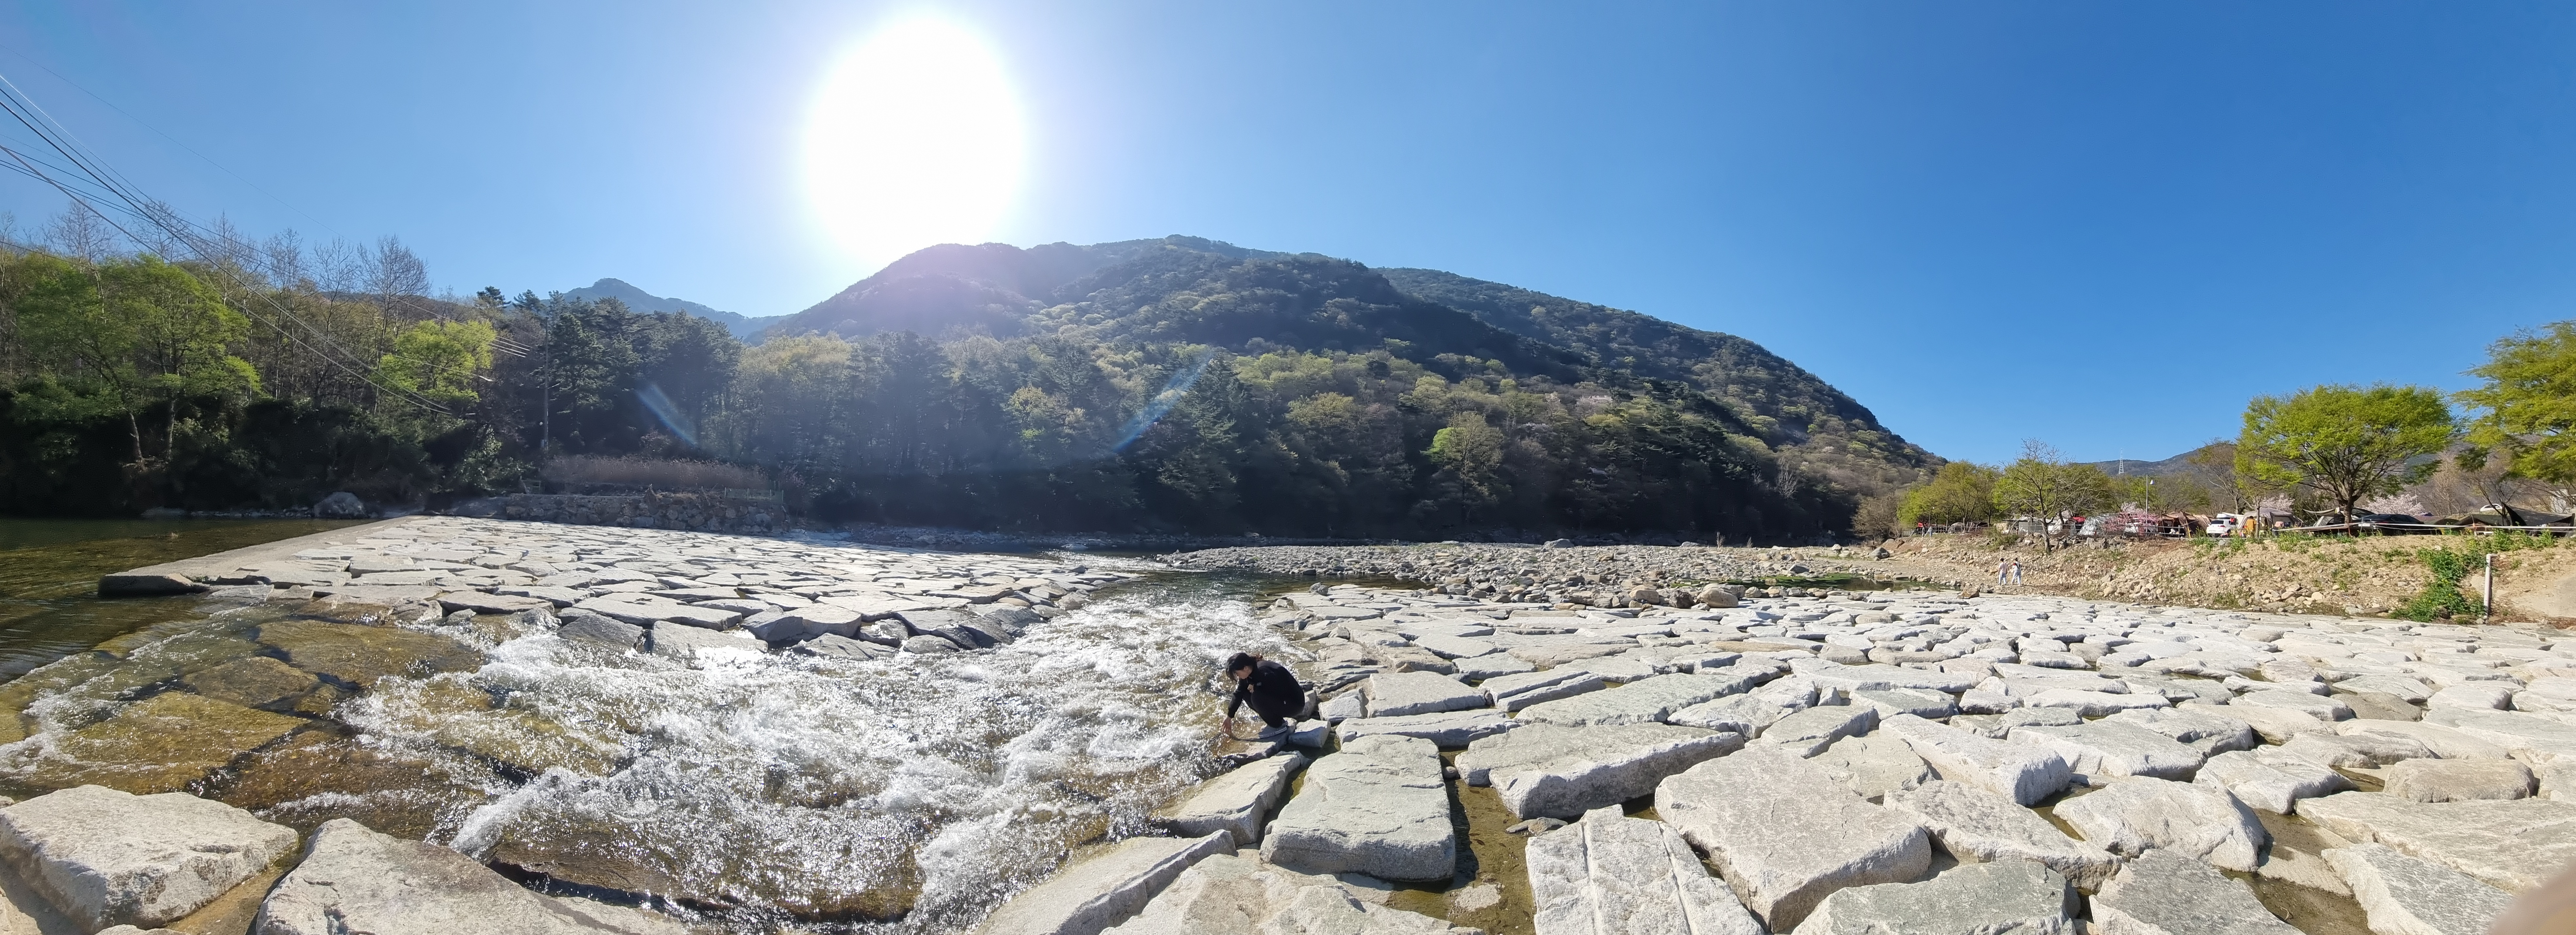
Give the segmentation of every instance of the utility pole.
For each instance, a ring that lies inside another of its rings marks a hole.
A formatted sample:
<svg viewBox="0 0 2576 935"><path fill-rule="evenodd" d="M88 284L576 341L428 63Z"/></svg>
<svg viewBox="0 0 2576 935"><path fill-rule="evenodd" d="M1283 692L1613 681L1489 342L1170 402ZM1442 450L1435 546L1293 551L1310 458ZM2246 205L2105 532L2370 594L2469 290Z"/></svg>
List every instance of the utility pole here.
<svg viewBox="0 0 2576 935"><path fill-rule="evenodd" d="M2487 622L2491 619L2494 603L2494 560L2493 553L2489 553L2484 556L2485 573L2484 578L2484 598L2482 606L2481 623Z"/></svg>

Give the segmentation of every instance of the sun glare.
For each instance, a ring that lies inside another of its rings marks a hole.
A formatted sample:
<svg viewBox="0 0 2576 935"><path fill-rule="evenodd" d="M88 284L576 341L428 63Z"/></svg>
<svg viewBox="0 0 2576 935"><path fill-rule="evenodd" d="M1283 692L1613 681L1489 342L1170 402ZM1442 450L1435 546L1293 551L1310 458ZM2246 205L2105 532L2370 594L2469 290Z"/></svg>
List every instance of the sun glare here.
<svg viewBox="0 0 2576 935"><path fill-rule="evenodd" d="M999 62L979 37L953 24L930 18L891 24L845 55L829 73L808 119L804 167L812 205L844 249L865 264L881 264L923 247L944 242L978 243L990 236L1015 197L1022 169L1023 139L1019 108Z"/></svg>

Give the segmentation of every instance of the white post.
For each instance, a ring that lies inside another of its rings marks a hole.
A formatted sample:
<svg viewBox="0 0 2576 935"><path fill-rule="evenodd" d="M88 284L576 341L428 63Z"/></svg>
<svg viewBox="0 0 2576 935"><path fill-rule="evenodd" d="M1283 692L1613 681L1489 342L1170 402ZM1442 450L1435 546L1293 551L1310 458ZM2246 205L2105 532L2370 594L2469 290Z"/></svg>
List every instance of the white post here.
<svg viewBox="0 0 2576 935"><path fill-rule="evenodd" d="M2485 569L2484 582L2484 600L2482 610L2482 623L2491 620L2494 602L2494 572L2493 553L2489 553L2484 556Z"/></svg>

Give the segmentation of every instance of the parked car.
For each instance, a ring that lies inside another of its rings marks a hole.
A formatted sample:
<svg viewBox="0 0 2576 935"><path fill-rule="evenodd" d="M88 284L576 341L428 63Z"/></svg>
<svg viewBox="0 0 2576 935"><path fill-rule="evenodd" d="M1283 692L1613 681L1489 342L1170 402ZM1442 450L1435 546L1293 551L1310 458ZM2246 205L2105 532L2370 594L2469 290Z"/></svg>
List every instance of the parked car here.
<svg viewBox="0 0 2576 935"><path fill-rule="evenodd" d="M2235 535L2243 529L2247 517L2230 513L2221 513L2213 515L2205 531L2207 535L2221 537Z"/></svg>

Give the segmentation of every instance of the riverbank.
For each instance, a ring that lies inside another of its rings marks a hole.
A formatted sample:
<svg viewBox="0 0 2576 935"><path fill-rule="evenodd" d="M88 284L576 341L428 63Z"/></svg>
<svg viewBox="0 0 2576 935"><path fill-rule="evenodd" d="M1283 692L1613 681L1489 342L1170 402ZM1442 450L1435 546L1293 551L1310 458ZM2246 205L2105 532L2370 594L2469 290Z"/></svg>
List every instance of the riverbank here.
<svg viewBox="0 0 2576 935"><path fill-rule="evenodd" d="M2052 550L1981 536L1937 535L1843 548L1749 548L1616 546L1555 548L1478 544L1203 549L1166 556L1176 566L1320 578L1392 577L1474 594L1586 606L1635 606L1638 589L1694 588L1718 582L1875 587L1891 582L2187 607L2364 617L2392 616L2422 594L2434 576L2421 551L2485 549L2452 537L2378 537L2353 539L2163 540L2077 545ZM2576 622L2576 548L2554 540L2523 540L2495 556L2496 622ZM2482 599L2486 587L2480 565L2457 584L2463 595ZM1997 565L2018 562L2022 576L2012 584L1997 583Z"/></svg>

